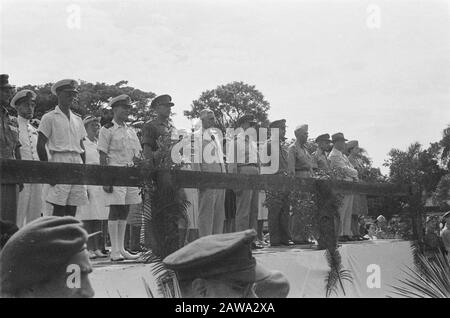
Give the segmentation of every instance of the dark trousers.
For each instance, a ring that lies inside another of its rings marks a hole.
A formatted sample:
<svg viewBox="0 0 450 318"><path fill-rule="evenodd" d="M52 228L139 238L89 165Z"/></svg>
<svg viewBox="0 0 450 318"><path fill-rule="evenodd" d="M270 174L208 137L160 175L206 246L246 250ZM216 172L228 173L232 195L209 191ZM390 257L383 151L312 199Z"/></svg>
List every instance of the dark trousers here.
<svg viewBox="0 0 450 318"><path fill-rule="evenodd" d="M126 248L133 252L136 252L141 250L140 242L141 230L141 226L139 225L132 225L128 224L126 229L125 238L125 248Z"/></svg>
<svg viewBox="0 0 450 318"><path fill-rule="evenodd" d="M286 204L275 204L268 207L268 224L270 236L270 240L271 244L289 243L287 242L292 239L289 230L289 206ZM287 203L287 197L286 200Z"/></svg>
<svg viewBox="0 0 450 318"><path fill-rule="evenodd" d="M0 184L0 219L4 221L8 221L16 225L17 219L17 184Z"/></svg>
<svg viewBox="0 0 450 318"><path fill-rule="evenodd" d="M70 216L75 217L77 208L78 207L69 205L64 206L53 204L53 216Z"/></svg>
<svg viewBox="0 0 450 318"><path fill-rule="evenodd" d="M105 243L103 237L104 236L99 234L90 238L87 242L87 249L93 251L97 250L97 249L101 251L105 250ZM97 232L102 231L102 220L83 220L83 225L87 232L90 234Z"/></svg>

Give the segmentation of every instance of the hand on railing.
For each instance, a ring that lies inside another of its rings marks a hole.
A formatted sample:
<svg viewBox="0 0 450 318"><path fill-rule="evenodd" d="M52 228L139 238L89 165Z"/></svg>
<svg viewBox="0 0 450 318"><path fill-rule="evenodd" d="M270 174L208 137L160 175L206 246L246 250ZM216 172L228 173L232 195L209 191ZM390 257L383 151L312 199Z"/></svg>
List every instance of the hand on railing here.
<svg viewBox="0 0 450 318"><path fill-rule="evenodd" d="M107 193L112 193L113 191L113 186L103 186L103 190Z"/></svg>

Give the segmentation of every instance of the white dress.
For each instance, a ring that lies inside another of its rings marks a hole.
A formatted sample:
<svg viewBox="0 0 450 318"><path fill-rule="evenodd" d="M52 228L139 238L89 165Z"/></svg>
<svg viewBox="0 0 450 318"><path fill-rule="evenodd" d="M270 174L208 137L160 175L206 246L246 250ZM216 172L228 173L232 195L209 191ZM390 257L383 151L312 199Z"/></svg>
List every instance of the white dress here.
<svg viewBox="0 0 450 318"><path fill-rule="evenodd" d="M77 208L76 218L80 220L108 220L109 209L106 205L105 200L105 194L102 186L87 185L88 197L88 204ZM97 148L97 143L90 140L87 137L84 141L84 143L86 154L86 164L94 164L99 165L99 154Z"/></svg>
<svg viewBox="0 0 450 318"><path fill-rule="evenodd" d="M19 193L17 211L17 225L19 228L32 221L40 217L43 210L44 201L42 198L42 184L24 184L23 190ZM39 161L36 149L38 133L36 128L31 125L30 121L20 116L17 118L19 129L19 140L21 145L20 150L22 160L32 160Z"/></svg>

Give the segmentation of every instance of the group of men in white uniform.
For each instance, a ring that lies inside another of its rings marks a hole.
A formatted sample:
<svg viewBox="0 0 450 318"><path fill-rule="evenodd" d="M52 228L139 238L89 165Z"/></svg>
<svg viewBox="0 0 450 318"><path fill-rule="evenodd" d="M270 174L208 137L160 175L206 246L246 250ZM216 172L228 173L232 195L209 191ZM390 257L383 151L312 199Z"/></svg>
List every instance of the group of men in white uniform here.
<svg viewBox="0 0 450 318"><path fill-rule="evenodd" d="M114 120L100 129L99 118L88 116L83 119L71 111L71 107L78 97L78 82L69 78L55 83L50 90L58 97L58 105L52 110L44 114L37 129L31 125L30 121L33 117L37 94L30 90L22 90L16 93L10 103L18 112L18 128L22 160L38 160L58 163L97 164L119 166L133 166L133 159L140 156L142 149L135 131L126 124L132 106L130 96L120 95L110 100L109 105L114 114ZM139 256L130 253L124 249L124 240L130 204L140 204L141 198L138 188L132 187L91 186L60 184L43 185L39 184L25 184L19 194L16 224L21 227L42 215L49 214L56 216L75 216L89 225L89 221L99 221L109 218L108 225L112 248L111 255L112 260L135 259ZM98 257L105 256L98 247L95 251ZM95 229L102 230L99 225L95 223Z"/></svg>

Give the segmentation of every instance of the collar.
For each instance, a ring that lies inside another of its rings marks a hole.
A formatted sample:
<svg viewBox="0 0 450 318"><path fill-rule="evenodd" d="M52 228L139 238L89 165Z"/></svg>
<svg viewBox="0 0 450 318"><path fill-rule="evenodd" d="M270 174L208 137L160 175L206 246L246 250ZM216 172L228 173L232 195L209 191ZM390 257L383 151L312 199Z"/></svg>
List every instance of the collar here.
<svg viewBox="0 0 450 318"><path fill-rule="evenodd" d="M65 115L60 108L59 105L57 105L54 110L55 113L57 113L61 114L65 116ZM69 107L69 112L70 116L74 115L72 111L71 111Z"/></svg>
<svg viewBox="0 0 450 318"><path fill-rule="evenodd" d="M125 123L122 125L118 124L113 118L112 122L115 126L122 127L127 127L127 124Z"/></svg>
<svg viewBox="0 0 450 318"><path fill-rule="evenodd" d="M332 151L337 152L339 154L343 154L341 151L334 147L333 147Z"/></svg>
<svg viewBox="0 0 450 318"><path fill-rule="evenodd" d="M296 139L295 144L296 146L301 149L305 149L304 143L302 146Z"/></svg>
<svg viewBox="0 0 450 318"><path fill-rule="evenodd" d="M86 136L85 141L93 144L97 144L98 140L96 137L94 140L93 142L91 139L90 140L88 136Z"/></svg>
<svg viewBox="0 0 450 318"><path fill-rule="evenodd" d="M19 115L18 114L17 119L18 123L21 124L19 123L27 124L31 121L30 120L23 117Z"/></svg>

